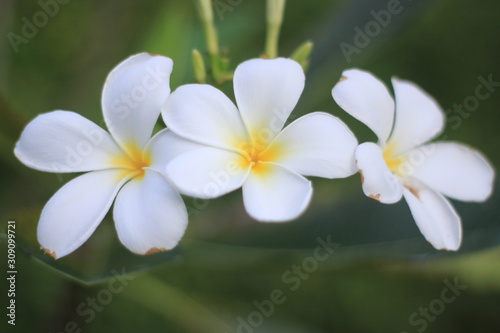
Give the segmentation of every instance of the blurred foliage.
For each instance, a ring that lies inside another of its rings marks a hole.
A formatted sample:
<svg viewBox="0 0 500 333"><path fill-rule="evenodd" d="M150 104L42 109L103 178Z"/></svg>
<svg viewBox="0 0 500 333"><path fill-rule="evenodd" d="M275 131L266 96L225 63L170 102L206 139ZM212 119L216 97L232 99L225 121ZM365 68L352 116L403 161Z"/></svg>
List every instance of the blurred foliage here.
<svg viewBox="0 0 500 333"><path fill-rule="evenodd" d="M440 297L446 281L457 279L468 288L425 328L425 332L497 332L500 325L500 240L499 181L493 197L481 204L452 202L463 219L464 244L458 253L437 252L421 236L404 201L394 205L381 205L363 196L358 177L332 181L314 179L315 193L310 209L298 221L271 225L254 222L244 213L240 192L212 201L200 208L193 199L185 198L191 214L188 231L179 248L171 252L144 257L129 254L118 242L110 213L85 246L57 262L42 254L36 241L36 226L41 209L53 193L75 175L54 175L31 170L17 161L11 151L24 125L38 114L56 109L73 110L102 125L100 96L105 77L111 68L131 54L143 51L165 55L174 60L171 88L196 81L191 66L191 51L196 48L206 57L203 33L192 1L72 1L59 5L59 11L15 53L7 37L0 40L0 166L2 171L0 193L2 231L7 220L17 220L17 327L1 322L8 332L63 332L72 321L84 332L136 332L232 332L257 309L254 303L269 300L274 289L282 290L286 299L254 332L416 332L420 326L411 325L410 316ZM358 67L371 71L389 85L391 75L416 82L438 100L451 117L454 104L460 104L476 90L479 75L500 82L499 59L500 4L493 0L401 1L402 13L391 16L391 22L348 62L339 47L342 42L353 44L355 29L374 19L370 11L385 9L390 1L327 0L323 1L288 1L281 33L280 55L288 56L305 40L314 42L304 93L290 120L312 111L327 111L344 120L361 142L375 139L367 128L341 110L331 98L331 89L345 68ZM230 67L263 53L265 32L265 1L215 1L227 10L214 13L222 51L230 56ZM495 166L500 165L498 117L500 91L496 91L454 129L450 123L441 138L465 142L483 151ZM3 0L0 4L0 35L21 34L24 22L42 9L37 1ZM282 275L314 254L318 238L328 237L341 246L293 291ZM132 272L134 278L104 306L96 308L93 320L77 310L90 310L88 298L100 298L117 272ZM6 262L5 238L1 238L0 262ZM232 97L231 82L219 87Z"/></svg>

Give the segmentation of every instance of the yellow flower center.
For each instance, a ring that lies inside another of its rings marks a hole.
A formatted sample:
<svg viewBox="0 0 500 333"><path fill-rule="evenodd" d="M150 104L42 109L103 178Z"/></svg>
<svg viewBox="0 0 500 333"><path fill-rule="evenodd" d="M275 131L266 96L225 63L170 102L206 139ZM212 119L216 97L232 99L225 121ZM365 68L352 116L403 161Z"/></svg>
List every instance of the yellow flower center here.
<svg viewBox="0 0 500 333"><path fill-rule="evenodd" d="M132 177L143 177L145 172L144 168L149 167L152 161L151 152L147 151L143 151L134 143L130 144L126 144L124 148L124 152L120 154L113 157L110 163L115 166L117 166L125 169L122 176L126 176L132 173L135 175Z"/></svg>
<svg viewBox="0 0 500 333"><path fill-rule="evenodd" d="M281 154L281 150L279 145L275 144L269 145L262 142L258 140L251 140L238 145L236 146L243 151L241 158L239 162L240 166L245 169L251 167L253 172L261 175L267 171L268 165L264 162L275 162Z"/></svg>
<svg viewBox="0 0 500 333"><path fill-rule="evenodd" d="M402 173L401 167L404 163L405 161L404 157L400 156L395 156L394 153L395 149L395 145L391 143L389 144L388 144L383 152L383 156L384 160L388 167L394 174L398 174L398 175Z"/></svg>

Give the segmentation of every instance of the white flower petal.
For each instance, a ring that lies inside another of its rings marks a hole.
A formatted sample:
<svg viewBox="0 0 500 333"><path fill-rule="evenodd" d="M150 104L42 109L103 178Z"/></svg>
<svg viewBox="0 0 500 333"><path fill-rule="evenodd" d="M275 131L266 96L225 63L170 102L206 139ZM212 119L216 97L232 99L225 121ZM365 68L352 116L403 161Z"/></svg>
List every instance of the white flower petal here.
<svg viewBox="0 0 500 333"><path fill-rule="evenodd" d="M152 161L150 167L151 168L160 173L165 174L167 165L169 164L171 160L186 152L204 147L204 146L181 137L177 135L168 129L164 129L156 134L149 142L145 149L147 151L151 154Z"/></svg>
<svg viewBox="0 0 500 333"><path fill-rule="evenodd" d="M179 87L171 94L164 107L162 113L163 118L168 128L177 134L188 139L207 145L229 149L233 149L243 143L248 141L248 135L238 111L236 107L230 99L223 93L219 90L209 85L194 84L190 84Z"/></svg>
<svg viewBox="0 0 500 333"><path fill-rule="evenodd" d="M403 188L401 181L390 171L385 162L380 147L373 143L368 142L358 146L355 153L357 165L362 177L362 183L363 191L366 195L383 203L389 204L394 203L400 200L402 196Z"/></svg>
<svg viewBox="0 0 500 333"><path fill-rule="evenodd" d="M77 177L66 184L52 196L42 211L38 227L38 240L45 251L55 258L60 258L72 252L83 244L92 234L107 213L119 189L127 179L123 174L123 170L102 170L88 173Z"/></svg>
<svg viewBox="0 0 500 333"><path fill-rule="evenodd" d="M116 199L113 212L115 224L120 241L132 252L138 254L149 254L174 248L185 233L188 220L186 207L179 193L163 176L153 170L147 170L142 178L135 178L123 186Z"/></svg>
<svg viewBox="0 0 500 333"><path fill-rule="evenodd" d="M451 142L440 142L426 145L412 151L407 154L407 160L413 161L414 173L413 171L412 176L418 179L431 188L451 198L466 201L484 201L491 195L493 188L494 174L494 170L492 166L482 154L476 150L462 144Z"/></svg>
<svg viewBox="0 0 500 333"><path fill-rule="evenodd" d="M68 111L55 111L39 115L29 123L23 131L14 151L19 160L29 167L39 170L50 172L79 172L109 168L112 156L121 152L119 147L108 133L94 123L76 113Z"/></svg>
<svg viewBox="0 0 500 333"><path fill-rule="evenodd" d="M255 59L244 62L236 68L234 76L234 91L237 104L245 124L251 135L258 138L261 142L266 143L273 139L276 134L280 132L293 109L297 103L304 87L305 76L300 64L290 59L279 58L270 60L260 59Z"/></svg>
<svg viewBox="0 0 500 333"><path fill-rule="evenodd" d="M281 164L302 175L329 178L340 178L349 176L356 172L356 167L354 161L354 152L358 144L356 138L343 122L331 115L321 112L316 112L304 116L294 121L280 132L268 149L277 151L275 162Z"/></svg>
<svg viewBox="0 0 500 333"><path fill-rule="evenodd" d="M219 197L236 189L241 186L249 170L249 166L245 166L245 158L241 155L231 151L210 147L204 147L183 154L172 160L167 167L166 173L168 177L177 187L181 193L194 197L207 199Z"/></svg>
<svg viewBox="0 0 500 333"><path fill-rule="evenodd" d="M392 82L394 87L396 104L396 111L394 129L392 134L390 140L395 146L394 154L398 155L422 144L436 137L444 129L444 113L441 108L435 100L418 86L408 81L403 81L393 78Z"/></svg>
<svg viewBox="0 0 500 333"><path fill-rule="evenodd" d="M250 216L259 221L266 222L282 222L289 221L296 218L303 213L308 206L312 196L313 191L311 182L298 174L284 167L270 163L263 163L258 172L251 171L243 185L243 199L246 210Z"/></svg>
<svg viewBox="0 0 500 333"><path fill-rule="evenodd" d="M448 200L438 193L425 187L421 184L414 182L411 189L404 188L404 196L417 225L427 241L431 243L436 249L451 250L455 251L460 247L462 235L461 224L460 218Z"/></svg>
<svg viewBox="0 0 500 333"><path fill-rule="evenodd" d="M386 143L393 125L394 113L394 101L387 88L382 82L371 74L367 72L356 69L350 69L343 72L340 81L336 84L332 90L332 95L337 104L348 113L369 127L377 136L382 146Z"/></svg>
<svg viewBox="0 0 500 333"><path fill-rule="evenodd" d="M134 144L142 149L150 138L161 111L162 106L171 92L169 80L173 65L172 60L162 56L155 56L145 53L141 53L130 57L119 64L111 71L107 78L103 89L102 100L103 115L110 132L120 145L126 150L128 145Z"/></svg>

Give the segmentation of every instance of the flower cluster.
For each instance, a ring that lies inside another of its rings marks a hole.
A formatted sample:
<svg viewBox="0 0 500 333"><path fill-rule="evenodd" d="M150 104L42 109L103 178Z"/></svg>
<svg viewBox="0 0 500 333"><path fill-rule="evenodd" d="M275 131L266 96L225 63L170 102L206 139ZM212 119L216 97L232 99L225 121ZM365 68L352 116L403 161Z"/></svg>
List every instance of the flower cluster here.
<svg viewBox="0 0 500 333"><path fill-rule="evenodd" d="M334 179L347 177L359 171L362 176L363 191L366 195L383 203L394 203L404 196L423 235L437 249L457 250L461 241L460 219L445 196L464 201L484 201L491 194L494 171L490 164L479 152L458 143L446 142L425 144L443 130L444 114L436 102L413 83L393 79L396 105L385 86L370 74L359 70L347 70L332 91L335 101L347 112L366 124L378 137L378 143L359 143L343 121L327 113L315 111L284 126L304 88L305 77L301 66L293 60L281 58L271 60L255 59L240 64L234 74L234 91L236 105L217 88L204 84L181 85L171 95L169 82L173 64L169 58L142 53L128 58L112 70L105 83L102 96L102 112L109 132L74 112L59 110L40 115L27 125L15 147L15 154L21 162L34 169L51 172L86 172L67 183L50 199L42 211L38 227L38 240L45 251L56 259L67 255L83 244L92 234L114 203L113 216L120 243L136 254L149 254L174 248L186 231L188 216L181 194L204 199L216 198L242 187L244 208L252 218L264 222L283 222L298 218L308 206L313 193L311 181L306 176ZM154 127L161 115L167 127L153 135Z"/></svg>

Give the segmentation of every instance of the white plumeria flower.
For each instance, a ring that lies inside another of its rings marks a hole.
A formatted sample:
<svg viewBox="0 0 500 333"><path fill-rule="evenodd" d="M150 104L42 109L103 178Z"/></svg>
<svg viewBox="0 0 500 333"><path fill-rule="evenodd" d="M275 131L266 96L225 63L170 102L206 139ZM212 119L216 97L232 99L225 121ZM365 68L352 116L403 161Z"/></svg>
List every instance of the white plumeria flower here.
<svg viewBox="0 0 500 333"><path fill-rule="evenodd" d="M283 129L284 124L297 102L304 88L305 75L299 64L289 59L278 58L271 60L256 59L247 61L238 66L234 75L234 91L238 108L220 91L209 85L194 84L181 86L171 94L162 113L165 124L176 134L198 144L198 149L182 154L171 161L167 168L167 174L182 193L204 199L215 198L242 187L244 205L250 216L257 220L271 222L287 221L297 217L308 207L312 194L312 184L304 176L315 176L327 178L338 178L350 176L355 172L354 153L357 141L345 124L328 113L317 112L301 117Z"/></svg>
<svg viewBox="0 0 500 333"><path fill-rule="evenodd" d="M443 131L445 120L444 113L436 101L415 84L393 78L392 82L395 93L395 102L384 84L369 73L354 68L343 72L341 79L332 90L333 97L340 107L369 127L378 136L378 144L368 142L360 144L355 153L357 166L362 176L362 185L364 193L368 196L386 204L395 203L404 196L418 227L426 239L437 249L456 250L460 247L462 235L460 218L450 203L444 196L457 200L478 202L486 200L492 192L494 170L485 157L477 151L465 145L453 142L426 143Z"/></svg>
<svg viewBox="0 0 500 333"><path fill-rule="evenodd" d="M66 184L49 200L42 211L38 227L38 239L45 252L56 258L67 255L82 245L91 235L107 213L115 199L113 216L120 241L131 251L138 254L149 254L175 247L184 233L187 225L187 211L180 194L163 174L166 164L175 154L177 149L183 149L183 141L168 130L163 130L150 138L161 111L161 107L170 93L169 80L173 65L171 59L142 53L126 59L110 72L103 89L102 104L104 119L111 134L92 122L74 112L64 111L55 111L40 115L27 125L15 147L15 154L21 162L34 169L50 172L90 172L77 177Z"/></svg>

